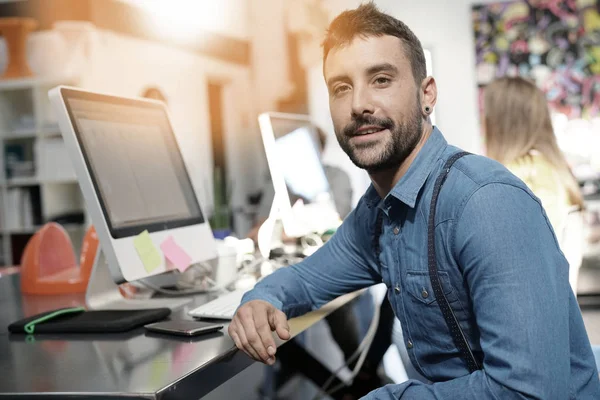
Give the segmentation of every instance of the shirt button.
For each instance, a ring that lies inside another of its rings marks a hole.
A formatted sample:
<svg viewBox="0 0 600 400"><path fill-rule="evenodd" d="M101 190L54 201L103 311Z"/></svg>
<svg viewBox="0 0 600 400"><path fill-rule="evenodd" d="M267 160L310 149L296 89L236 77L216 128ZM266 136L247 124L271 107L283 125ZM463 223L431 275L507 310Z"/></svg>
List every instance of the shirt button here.
<svg viewBox="0 0 600 400"><path fill-rule="evenodd" d="M398 234L400 231L401 230L397 227L395 227L393 231L394 235L398 235Z"/></svg>
<svg viewBox="0 0 600 400"><path fill-rule="evenodd" d="M410 349L414 348L413 347L413 342L410 340L408 340L407 344L407 348Z"/></svg>
<svg viewBox="0 0 600 400"><path fill-rule="evenodd" d="M421 293L423 298L425 298L425 299L429 297L429 293L428 292L424 287Z"/></svg>
<svg viewBox="0 0 600 400"><path fill-rule="evenodd" d="M401 290L400 289L399 285L396 285L394 289L397 294L399 294Z"/></svg>

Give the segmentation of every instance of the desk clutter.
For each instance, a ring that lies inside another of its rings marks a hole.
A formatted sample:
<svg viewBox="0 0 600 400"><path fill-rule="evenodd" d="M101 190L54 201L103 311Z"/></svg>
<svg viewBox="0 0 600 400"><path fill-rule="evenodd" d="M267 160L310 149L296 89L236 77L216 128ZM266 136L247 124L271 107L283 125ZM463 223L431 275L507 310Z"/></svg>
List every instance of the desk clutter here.
<svg viewBox="0 0 600 400"><path fill-rule="evenodd" d="M83 240L79 261L77 259L71 239L65 229L58 223L50 222L41 227L28 241L21 260L21 289L23 293L46 295L69 293L82 293L86 290L97 252L99 248L99 241L93 225L88 229ZM171 235L158 245L153 244L147 229L134 238L133 245L147 272L153 271L165 260L169 269L180 272L183 285L189 287L191 282L210 276L213 285L222 285L230 283L236 278L239 264L255 249L251 241L232 238L217 240L218 258L215 265L203 264L198 269L184 248L179 245Z"/></svg>

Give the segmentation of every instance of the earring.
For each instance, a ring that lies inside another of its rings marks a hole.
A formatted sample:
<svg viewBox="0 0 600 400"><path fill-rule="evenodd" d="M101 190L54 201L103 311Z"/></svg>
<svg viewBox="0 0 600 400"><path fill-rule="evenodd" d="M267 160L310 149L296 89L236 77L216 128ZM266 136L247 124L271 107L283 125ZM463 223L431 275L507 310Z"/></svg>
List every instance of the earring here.
<svg viewBox="0 0 600 400"><path fill-rule="evenodd" d="M426 106L425 109L425 113L429 114L431 110L429 106Z"/></svg>

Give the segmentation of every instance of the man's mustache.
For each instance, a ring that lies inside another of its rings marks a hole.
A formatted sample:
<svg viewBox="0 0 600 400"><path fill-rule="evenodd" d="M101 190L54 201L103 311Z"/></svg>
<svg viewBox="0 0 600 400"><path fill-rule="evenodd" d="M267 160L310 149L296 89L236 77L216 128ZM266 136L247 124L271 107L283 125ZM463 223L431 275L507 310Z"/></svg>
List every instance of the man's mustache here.
<svg viewBox="0 0 600 400"><path fill-rule="evenodd" d="M358 130L365 126L377 126L392 131L394 127L394 123L391 119L387 118L383 119L368 115L357 115L352 117L352 121L344 128L342 133L346 137L351 137L359 135Z"/></svg>

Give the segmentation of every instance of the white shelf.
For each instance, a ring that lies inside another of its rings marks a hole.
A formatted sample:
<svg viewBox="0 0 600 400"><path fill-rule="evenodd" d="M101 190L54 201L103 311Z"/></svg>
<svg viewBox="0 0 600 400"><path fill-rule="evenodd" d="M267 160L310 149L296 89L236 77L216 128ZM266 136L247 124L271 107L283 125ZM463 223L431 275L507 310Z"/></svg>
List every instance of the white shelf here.
<svg viewBox="0 0 600 400"><path fill-rule="evenodd" d="M44 178L38 180L42 184L77 184L78 182L77 177L72 177L74 178L68 178L54 179Z"/></svg>
<svg viewBox="0 0 600 400"><path fill-rule="evenodd" d="M0 80L0 121L4 121L0 128L0 143L2 147L0 157L0 204L3 216L8 216L0 230L0 264L14 264L19 262L12 257L14 235L32 235L42 227L31 223L48 220L54 215L60 215L80 210L83 206L83 200L73 172L58 167L65 163L65 157L61 155L54 157L43 152L53 145L60 147L57 143L61 133L48 98L47 91L53 87L61 85L77 86L78 78L59 73L55 75L43 77L38 76L24 78ZM23 144L23 154L17 156L20 161L32 161L38 170L31 171L35 176L6 178L3 172L6 168L5 146L19 143ZM85 228L85 224L68 224L63 226L69 233L79 235L80 230ZM55 180L52 176L65 178ZM30 207L26 201L34 203Z"/></svg>
<svg viewBox="0 0 600 400"><path fill-rule="evenodd" d="M29 177L18 177L16 178L11 178L4 182L0 182L0 186L17 187L22 187L33 186L43 184L73 184L78 183L77 178L51 179L47 178Z"/></svg>
<svg viewBox="0 0 600 400"><path fill-rule="evenodd" d="M7 180L4 184L9 187L15 187L34 186L39 184L40 182L38 178L36 177L18 177L16 178L11 178Z"/></svg>
<svg viewBox="0 0 600 400"><path fill-rule="evenodd" d="M27 228L26 227L22 228L4 229L0 229L1 234L33 234L37 232L42 226L34 226ZM84 224L65 224L61 225L64 229L68 231L72 231L84 228Z"/></svg>
<svg viewBox="0 0 600 400"><path fill-rule="evenodd" d="M0 138L7 140L14 140L31 138L51 136L60 136L61 134L58 126L56 125L54 126L49 126L43 127L39 129L34 128L24 129L19 129L7 132L0 132Z"/></svg>
<svg viewBox="0 0 600 400"><path fill-rule="evenodd" d="M30 89L35 87L48 86L55 86L63 84L68 84L69 82L73 82L73 78L65 76L45 77L37 77L32 77L20 78L12 79L8 79L0 80L0 91L13 90L17 90Z"/></svg>
<svg viewBox="0 0 600 400"><path fill-rule="evenodd" d="M25 228L5 229L1 229L0 232L7 235L14 234L26 234L35 233L37 229L33 227L31 228Z"/></svg>
<svg viewBox="0 0 600 400"><path fill-rule="evenodd" d="M0 137L5 140L15 140L22 139L33 138L37 137L37 131L34 129L23 129L21 130L17 130L10 132L4 132L0 133Z"/></svg>
<svg viewBox="0 0 600 400"><path fill-rule="evenodd" d="M38 132L39 136L44 137L54 137L54 136L58 137L62 137L62 134L58 127L57 125L55 129L50 127L46 128L43 128L39 131Z"/></svg>

